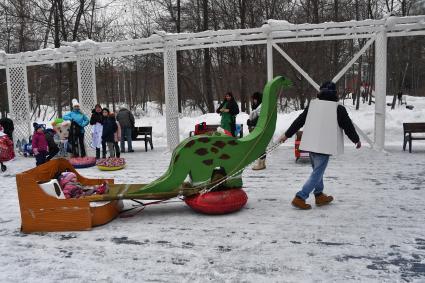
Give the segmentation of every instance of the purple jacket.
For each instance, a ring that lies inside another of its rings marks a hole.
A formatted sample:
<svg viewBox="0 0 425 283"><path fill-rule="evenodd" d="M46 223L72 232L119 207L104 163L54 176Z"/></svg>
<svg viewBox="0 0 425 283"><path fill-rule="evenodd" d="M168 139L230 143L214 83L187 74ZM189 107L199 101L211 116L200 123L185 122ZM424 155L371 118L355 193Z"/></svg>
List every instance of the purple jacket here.
<svg viewBox="0 0 425 283"><path fill-rule="evenodd" d="M40 132L36 132L33 134L32 143L32 148L33 150L36 149L40 152L41 151L47 151L48 149L48 145L47 141L43 132L39 133Z"/></svg>

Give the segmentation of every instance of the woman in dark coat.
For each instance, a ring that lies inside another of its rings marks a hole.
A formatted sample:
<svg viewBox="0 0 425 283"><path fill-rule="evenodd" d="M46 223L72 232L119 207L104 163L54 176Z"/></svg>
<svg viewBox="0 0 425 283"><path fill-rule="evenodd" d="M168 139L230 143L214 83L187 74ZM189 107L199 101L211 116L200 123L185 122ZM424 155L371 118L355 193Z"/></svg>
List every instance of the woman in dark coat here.
<svg viewBox="0 0 425 283"><path fill-rule="evenodd" d="M110 154L110 157L115 157L115 149L114 147L115 139L114 135L117 130L117 125L116 121L115 116L111 116L110 113L109 109L105 108L102 110L102 114L104 118L103 122L102 143L103 153L103 158L106 158L106 145L108 146L108 150Z"/></svg>
<svg viewBox="0 0 425 283"><path fill-rule="evenodd" d="M222 102L216 112L221 115L221 121L220 126L226 131L230 132L232 136L235 136L236 124L236 115L239 114L239 108L237 103L234 98L232 93L228 91L225 95L224 101Z"/></svg>

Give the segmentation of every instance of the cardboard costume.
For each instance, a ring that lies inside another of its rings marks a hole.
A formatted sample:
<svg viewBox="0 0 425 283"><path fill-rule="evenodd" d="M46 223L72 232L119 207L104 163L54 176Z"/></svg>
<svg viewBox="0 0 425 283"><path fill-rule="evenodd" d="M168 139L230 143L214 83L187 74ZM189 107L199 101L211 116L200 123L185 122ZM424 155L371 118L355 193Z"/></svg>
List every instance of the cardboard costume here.
<svg viewBox="0 0 425 283"><path fill-rule="evenodd" d="M337 117L337 111L338 103L336 102L316 99L311 101L303 131L302 141L301 139L300 149L304 151L333 155L342 154L344 150L343 130L339 127Z"/></svg>

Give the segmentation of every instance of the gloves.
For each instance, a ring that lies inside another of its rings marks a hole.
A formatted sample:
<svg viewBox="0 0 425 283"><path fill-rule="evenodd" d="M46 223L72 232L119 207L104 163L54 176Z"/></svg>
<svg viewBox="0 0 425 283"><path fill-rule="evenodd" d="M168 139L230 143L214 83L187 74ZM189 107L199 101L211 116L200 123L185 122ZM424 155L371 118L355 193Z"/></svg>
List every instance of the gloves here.
<svg viewBox="0 0 425 283"><path fill-rule="evenodd" d="M288 138L284 135L280 137L279 140L280 143L284 143Z"/></svg>

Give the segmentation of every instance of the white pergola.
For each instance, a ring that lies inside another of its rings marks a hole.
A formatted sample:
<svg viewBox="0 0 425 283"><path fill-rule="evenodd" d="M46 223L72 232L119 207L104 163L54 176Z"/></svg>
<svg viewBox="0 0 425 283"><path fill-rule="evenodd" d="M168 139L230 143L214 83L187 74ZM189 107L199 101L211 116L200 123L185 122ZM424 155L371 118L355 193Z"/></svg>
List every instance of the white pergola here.
<svg viewBox="0 0 425 283"><path fill-rule="evenodd" d="M270 81L273 77L273 49L277 50L315 89L319 91L319 86L277 43L356 39L363 38L368 40L362 48L334 78L332 82L337 82L364 52L375 42L375 126L374 141L372 141L361 131L362 136L378 150L383 150L385 143L385 124L387 72L387 37L396 37L425 35L425 16L398 17L389 16L378 20L372 20L322 23L318 24L291 24L285 21L268 20L262 27L249 29L224 30L174 34L166 33L158 33L147 38L112 42L103 42L99 43L88 40L81 42L63 43L61 48L53 49L48 49L12 54L0 53L0 69L6 69L8 96L11 117L15 123L15 138L23 138L28 136L31 130L27 74L27 66L68 62L77 62L78 90L82 111L89 114L96 101L95 59L107 57L117 57L157 53L163 53L167 133L168 148L173 149L179 144L179 128L177 94L177 62L176 57L177 51L197 49L250 45L266 45L267 51L267 77Z"/></svg>

